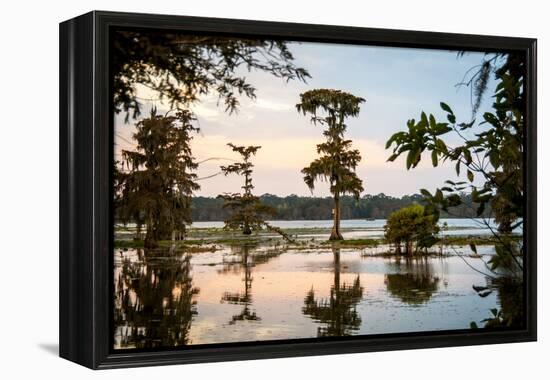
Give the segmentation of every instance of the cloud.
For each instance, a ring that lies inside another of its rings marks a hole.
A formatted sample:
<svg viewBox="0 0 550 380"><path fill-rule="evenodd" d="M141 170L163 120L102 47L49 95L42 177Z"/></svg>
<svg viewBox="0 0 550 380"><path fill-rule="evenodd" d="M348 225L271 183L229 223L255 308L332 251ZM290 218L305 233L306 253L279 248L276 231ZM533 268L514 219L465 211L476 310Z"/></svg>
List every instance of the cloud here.
<svg viewBox="0 0 550 380"><path fill-rule="evenodd" d="M294 110L294 105L290 103L284 103L264 98L259 98L252 104L252 108L255 107L261 108L273 111L285 111Z"/></svg>
<svg viewBox="0 0 550 380"><path fill-rule="evenodd" d="M337 46L313 43L291 43L290 47L298 65L306 68L312 75L307 84L297 81L286 82L262 71L237 70L236 74L244 76L256 90L256 99L239 96L240 107L237 113L229 115L215 92L203 96L190 108L196 113L201 131L192 142L194 156L199 160L215 157L240 160L226 144L230 142L239 145L262 145L254 160L255 168L254 179L257 193L270 192L281 195L293 193L307 195L309 191L303 182L301 170L317 157L316 144L323 141L322 128L311 125L308 117L298 114L295 108L300 93L313 88L334 88L343 89L366 98L358 118L349 118L346 137L353 140L353 147L360 150L362 158L357 171L364 184L366 193L382 192L393 195L411 194L421 188L433 189L447 179L456 179L454 168L447 163L433 169L429 156L425 155L417 168L406 171L405 155L390 163L386 161L392 151L384 149L385 142L393 133L405 129L407 119L418 116L421 110L432 112L439 119L444 117L438 103L444 101L451 105L461 120L469 117L470 103L469 91L457 91L454 86L469 68L479 62L480 53L457 59L454 52L417 49L403 49L357 46ZM226 191L240 191L241 179L236 176L218 176L202 181L201 194L214 194ZM132 124L124 124L122 115L117 115L115 121L115 149L129 148L134 128ZM137 91L143 103L144 117L151 105L157 105L161 112L168 106L159 101L153 91L141 86ZM229 162L223 159L207 161L199 166L199 177L209 176L220 171L219 166ZM327 187L319 183L314 195L326 195Z"/></svg>

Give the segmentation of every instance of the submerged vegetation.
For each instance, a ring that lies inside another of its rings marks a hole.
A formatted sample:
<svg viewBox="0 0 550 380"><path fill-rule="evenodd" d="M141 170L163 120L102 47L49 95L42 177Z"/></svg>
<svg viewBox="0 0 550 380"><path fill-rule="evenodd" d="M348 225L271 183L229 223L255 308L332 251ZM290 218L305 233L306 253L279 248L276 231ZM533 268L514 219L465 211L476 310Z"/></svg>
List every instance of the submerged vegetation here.
<svg viewBox="0 0 550 380"><path fill-rule="evenodd" d="M439 231L439 227L437 223L437 218L432 214L426 214L423 206L415 204L391 213L384 228L386 240L395 246L395 250L398 255L402 252L402 244L404 245L405 255L411 255L421 250L427 251L427 249L433 246L438 240L436 236Z"/></svg>
<svg viewBox="0 0 550 380"><path fill-rule="evenodd" d="M258 230L249 235L243 235L240 230L230 230L223 228L212 228L192 228L188 230L186 239L180 241L164 240L158 241L158 248L168 248L174 246L186 250L193 250L197 252L209 252L214 251L225 245L257 244L279 246L283 245L293 249L324 249L328 247L351 248L362 250L369 250L374 249L370 255L406 256L441 255L442 250L454 254L451 248L456 247L469 250L471 245L492 247L499 242L499 238L491 235L478 236L469 234L469 229L460 230L460 228L453 230L461 233L457 235L441 235L429 250L413 250L408 253L404 249L397 253L395 244L383 236L383 229L378 236L350 238L339 241L332 241L325 239L330 233L330 229L317 227L307 228L285 228L284 232L290 239L286 239L276 231L265 229ZM144 248L144 240L132 238L135 234L135 228L128 228L118 227L115 231L116 238L114 244L115 248ZM522 235L510 235L509 239L517 241L522 240ZM343 232L361 232L361 229L344 229Z"/></svg>

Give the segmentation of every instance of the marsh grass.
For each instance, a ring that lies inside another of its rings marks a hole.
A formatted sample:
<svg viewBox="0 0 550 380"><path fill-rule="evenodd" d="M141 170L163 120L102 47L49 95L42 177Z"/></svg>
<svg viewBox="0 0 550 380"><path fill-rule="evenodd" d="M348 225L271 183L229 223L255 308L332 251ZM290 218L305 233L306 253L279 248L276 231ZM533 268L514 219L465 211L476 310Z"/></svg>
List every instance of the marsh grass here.
<svg viewBox="0 0 550 380"><path fill-rule="evenodd" d="M309 235L327 233L327 228L292 228L284 230L296 240L287 243L277 234L267 231L256 232L251 235L246 236L241 233L220 228L191 228L185 240L177 241L165 240L159 241L159 248L169 248L173 246L177 249L192 253L211 252L221 249L225 246L254 245L261 245L284 246L293 250L298 251L333 248L353 248L361 251L361 256L396 256L390 245L384 237L353 238L339 241L329 241L323 236L313 237ZM445 249L451 247L467 247L472 244L479 246L491 246L497 244L497 238L489 235L457 235L453 236L442 236L436 244L426 252L417 252L414 256L446 256ZM115 232L114 248L128 249L133 248L144 248L144 240L129 239L127 234L132 232L131 228L125 227L116 227ZM479 256L467 249L464 254L473 258ZM522 235L511 235L511 239L522 240ZM350 229L343 232L357 231L359 229Z"/></svg>

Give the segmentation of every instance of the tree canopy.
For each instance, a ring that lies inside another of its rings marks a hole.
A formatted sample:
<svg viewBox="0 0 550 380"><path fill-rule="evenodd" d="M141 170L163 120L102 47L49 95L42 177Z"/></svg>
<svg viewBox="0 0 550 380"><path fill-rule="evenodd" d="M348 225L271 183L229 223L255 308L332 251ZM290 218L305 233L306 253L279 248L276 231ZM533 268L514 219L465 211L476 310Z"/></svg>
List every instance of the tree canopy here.
<svg viewBox="0 0 550 380"><path fill-rule="evenodd" d="M250 160L253 155L262 147L260 146L237 146L231 143L226 144L235 152L239 153L242 158L242 162L236 162L227 166L221 166L221 170L226 176L230 174L236 174L244 177L243 193L228 193L218 196L224 200L224 208L230 210L230 214L224 221L226 229L241 229L245 235L249 235L254 231L260 230L266 226L265 218L274 215L275 211L274 209L262 203L260 199L252 194L253 185L252 182L253 165Z"/></svg>
<svg viewBox="0 0 550 380"><path fill-rule="evenodd" d="M439 231L436 217L432 214L426 214L425 209L422 205L414 204L394 212L390 215L384 228L385 232L385 238L391 243L395 245L396 253L401 254L401 245L403 244L405 248L405 254L411 255L421 248L428 248L437 242L436 236Z"/></svg>
<svg viewBox="0 0 550 380"><path fill-rule="evenodd" d="M275 209L276 213L272 220L326 220L331 218L334 201L332 196L322 197L300 196L296 195L280 196L269 194L259 195L260 200L265 204ZM382 193L374 195L364 194L357 200L352 196L340 196L341 219L386 219L392 212L415 203L420 203L424 201L422 194L405 195L401 197L395 197ZM230 214L229 210L223 208L224 200L220 198L201 196L193 196L192 203L192 220L197 221L224 221ZM477 205L472 202L471 194L460 194L461 200L460 206L454 207L451 215L443 210L440 214L441 218L475 218ZM482 216L487 217L492 213L489 205Z"/></svg>
<svg viewBox="0 0 550 380"><path fill-rule="evenodd" d="M201 187L196 181L197 176L193 171L198 167L191 153L190 143L193 134L200 130L192 125L194 118L188 111L179 111L175 116L161 116L153 109L149 117L142 120L136 124L136 131L133 137L137 143L135 151L122 150L123 161L116 174L115 195L115 202L118 207L118 216L124 222L134 221L139 225L145 223L147 228L145 242L146 247L155 247L159 239L166 239L172 233L178 232L185 233L186 224L191 224L191 195Z"/></svg>

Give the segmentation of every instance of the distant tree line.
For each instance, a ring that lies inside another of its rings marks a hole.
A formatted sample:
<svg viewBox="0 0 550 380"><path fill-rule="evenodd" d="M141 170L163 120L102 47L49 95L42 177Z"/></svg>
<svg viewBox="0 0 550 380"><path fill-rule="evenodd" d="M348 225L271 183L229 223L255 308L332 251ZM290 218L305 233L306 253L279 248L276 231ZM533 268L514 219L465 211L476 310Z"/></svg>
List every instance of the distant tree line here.
<svg viewBox="0 0 550 380"><path fill-rule="evenodd" d="M262 203L274 209L273 220L327 220L332 219L332 210L334 206L333 197L313 197L290 195L285 197L269 194L264 194L259 197ZM342 196L340 200L341 214L342 219L386 219L393 211L415 204L422 204L425 200L421 194L407 195L400 197L394 197L381 193L377 195L366 194L357 200L352 196ZM223 221L229 217L229 210L223 207L225 200L218 198L197 196L192 198L192 221ZM470 194L461 194L461 205L453 208L451 213L441 212L441 218L463 218L476 217L477 204L473 203ZM487 209L484 214L489 215L491 210Z"/></svg>

